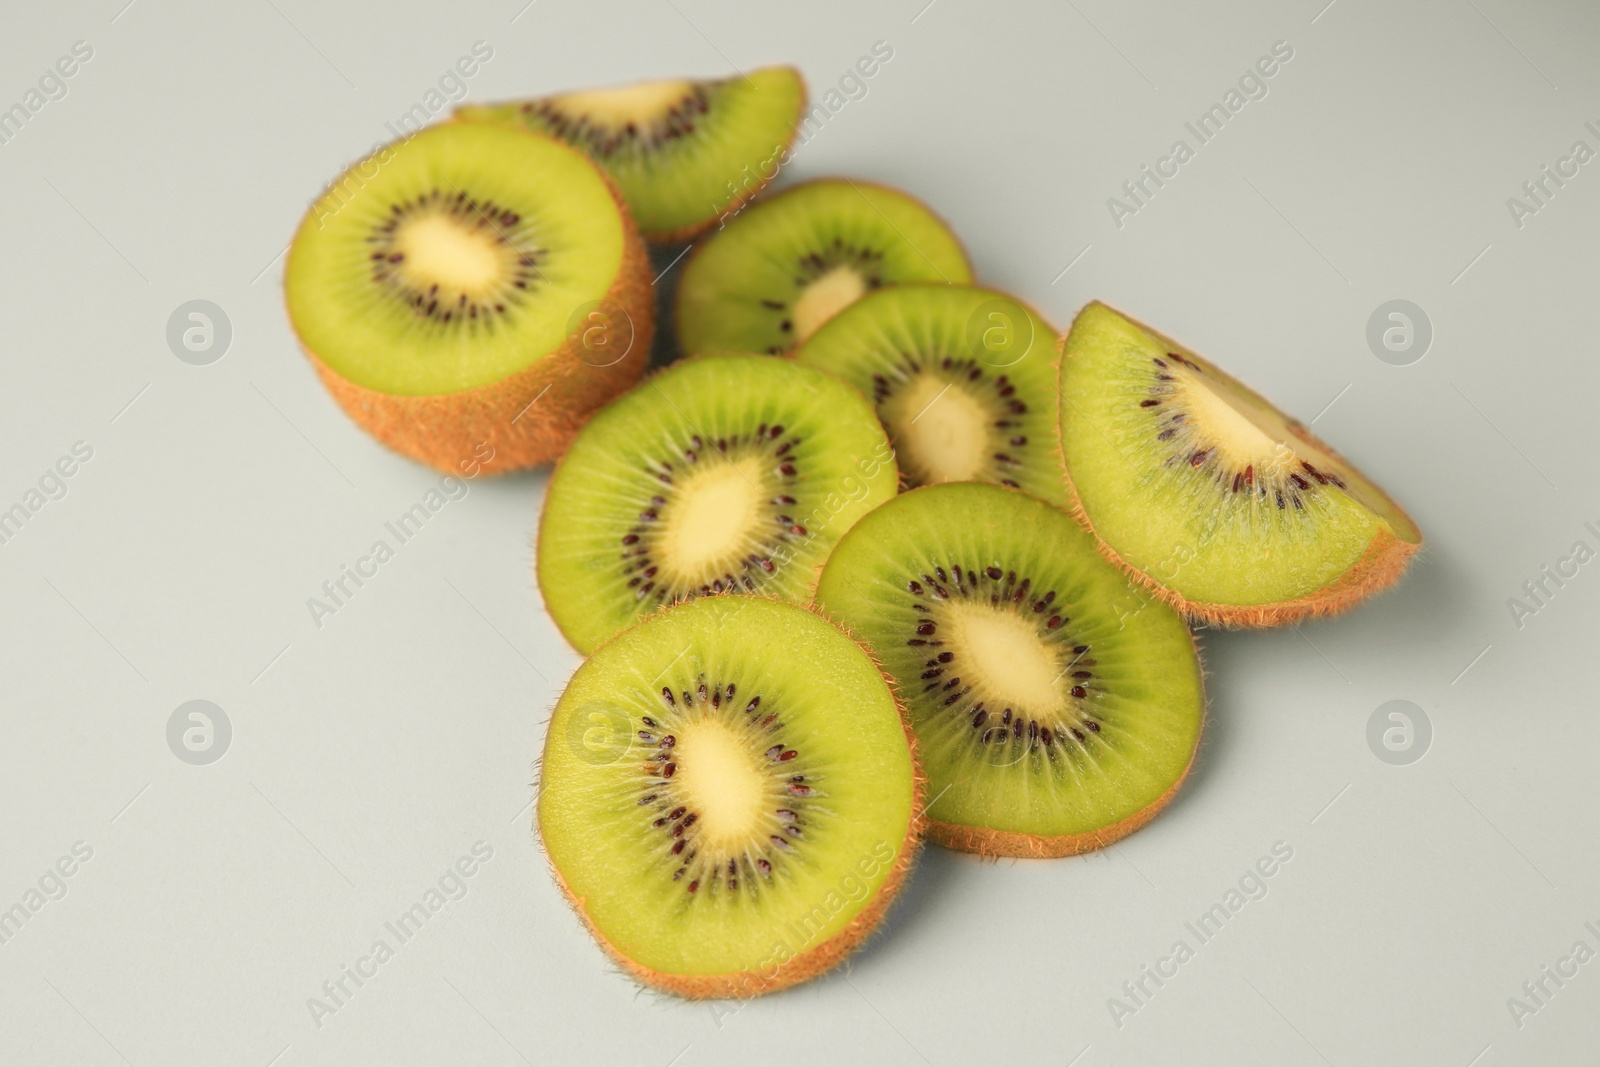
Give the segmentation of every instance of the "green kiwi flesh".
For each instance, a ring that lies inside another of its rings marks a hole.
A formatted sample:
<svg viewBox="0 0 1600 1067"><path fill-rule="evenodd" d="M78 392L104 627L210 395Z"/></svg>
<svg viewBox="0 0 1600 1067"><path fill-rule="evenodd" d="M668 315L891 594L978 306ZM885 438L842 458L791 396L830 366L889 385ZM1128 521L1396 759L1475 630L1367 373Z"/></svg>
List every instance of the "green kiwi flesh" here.
<svg viewBox="0 0 1600 1067"><path fill-rule="evenodd" d="M1342 609L1396 580L1423 538L1415 524L1384 492L1295 420L1191 350L1099 303L1091 303L1078 315L1065 342L1061 378L1061 440L1069 481L1084 519L1112 557L1139 573L1171 602L1195 617L1222 624L1267 625Z"/></svg>
<svg viewBox="0 0 1600 1067"><path fill-rule="evenodd" d="M377 392L411 396L450 393L500 381L563 346L574 310L606 298L624 256L627 229L604 178L585 157L557 141L503 128L446 124L387 147L348 173L316 203L297 234L285 276L286 300L293 325L305 345L342 378Z"/></svg>
<svg viewBox="0 0 1600 1067"><path fill-rule="evenodd" d="M870 514L843 538L826 565L815 597L818 610L847 626L873 651L907 703L928 780L930 833L936 841L992 854L1058 856L1102 845L1141 825L1170 799L1191 764L1202 728L1204 703L1200 666L1191 636L1180 616L1101 558L1090 535L1065 512L1025 493L995 485L951 483L909 491Z"/></svg>
<svg viewBox="0 0 1600 1067"><path fill-rule="evenodd" d="M1015 298L993 290L962 285L905 284L872 291L828 320L793 353L796 360L840 375L872 398L891 441L908 487L951 481L987 481L1017 487L1062 505L1066 501L1058 450L1057 331Z"/></svg>
<svg viewBox="0 0 1600 1067"><path fill-rule="evenodd" d="M573 645L583 653L661 605L686 597L724 592L758 592L792 600L805 597L830 549L851 524L897 491L898 474L889 443L868 402L851 386L820 370L764 356L718 355L686 360L668 368L609 405L585 426L553 476L546 496L537 552L537 575L547 609Z"/></svg>
<svg viewBox="0 0 1600 1067"><path fill-rule="evenodd" d="M837 628L803 608L760 597L715 596L679 604L618 635L579 667L556 706L546 734L537 807L538 831L562 887L600 942L638 979L685 996L747 996L794 983L838 962L876 923L902 880L917 842L919 779L899 706L880 671L862 649Z"/></svg>
<svg viewBox="0 0 1600 1067"><path fill-rule="evenodd" d="M723 80L666 80L559 94L531 100L459 107L454 116L461 121L511 124L555 136L588 153L617 183L645 238L658 242L686 240L759 191L777 172L793 139L807 93L800 73L792 67L771 67Z"/></svg>
<svg viewBox="0 0 1600 1067"><path fill-rule="evenodd" d="M873 289L902 282L925 281L964 284L971 282L971 269L956 236L927 207L901 191L861 181L826 179L803 183L758 201L704 240L685 266L677 294L676 316L680 348L691 355L718 348L782 354L804 340L832 315Z"/></svg>

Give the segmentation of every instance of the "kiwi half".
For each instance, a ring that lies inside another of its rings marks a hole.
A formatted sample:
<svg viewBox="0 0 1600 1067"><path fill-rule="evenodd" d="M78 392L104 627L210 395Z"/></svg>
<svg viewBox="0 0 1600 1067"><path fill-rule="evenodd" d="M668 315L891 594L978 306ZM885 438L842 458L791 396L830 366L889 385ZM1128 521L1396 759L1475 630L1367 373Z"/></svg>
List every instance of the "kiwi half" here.
<svg viewBox="0 0 1600 1067"><path fill-rule="evenodd" d="M718 355L688 360L669 367L602 411L582 431L551 480L545 499L537 552L537 578L548 610L569 641L582 653L666 602L725 591L766 593L787 599L803 599L833 544L864 514L896 493L898 474L890 446L869 404L853 387L819 370L764 356Z"/></svg>
<svg viewBox="0 0 1600 1067"><path fill-rule="evenodd" d="M1384 492L1299 423L1233 378L1174 341L1096 301L1082 309L1065 340L1061 382L1062 449L1077 515L1093 530L1106 556L1130 569L1159 595L1193 618L1222 625L1269 626L1344 610L1397 581L1423 539L1417 526Z"/></svg>
<svg viewBox="0 0 1600 1067"><path fill-rule="evenodd" d="M797 361L836 373L870 396L895 448L902 475L910 487L952 481L988 481L1020 488L1058 503L1065 503L1057 444L1058 370L1057 331L1014 297L992 290L961 285L906 284L873 291L828 320L793 353Z"/></svg>
<svg viewBox="0 0 1600 1067"><path fill-rule="evenodd" d="M551 138L500 127L448 123L387 147L348 170L311 208L291 245L284 282L290 320L325 385L348 414L388 447L453 474L469 463L494 472L546 462L560 454L590 412L637 381L647 361L654 316L648 253L608 180L585 156Z"/></svg>
<svg viewBox="0 0 1600 1067"><path fill-rule="evenodd" d="M899 282L926 281L967 284L973 275L965 254L951 230L924 205L899 190L860 181L829 179L799 184L755 203L698 246L684 268L677 293L676 320L680 348L689 355L720 349L782 354L807 338L824 322L870 290Z"/></svg>
<svg viewBox="0 0 1600 1067"><path fill-rule="evenodd" d="M546 735L537 806L538 829L562 890L601 944L631 975L653 986L688 997L746 997L794 984L837 964L877 924L908 873L920 830L921 785L908 728L884 677L866 653L842 632L803 608L760 597L716 596L677 605L616 636L578 669L556 706Z"/></svg>
<svg viewBox="0 0 1600 1067"><path fill-rule="evenodd" d="M949 847L991 855L1056 857L1100 848L1143 826L1171 800L1191 765L1202 728L1204 704L1200 667L1191 635L1178 615L1101 558L1090 536L1063 511L1022 492L993 485L952 483L913 490L878 508L844 536L826 565L816 595L816 606L867 642L906 700L929 782L928 836Z"/></svg>
<svg viewBox="0 0 1600 1067"><path fill-rule="evenodd" d="M559 137L588 154L614 178L646 239L660 243L688 240L758 193L786 161L806 99L804 80L793 67L772 67L724 80L659 80L621 87L571 92L531 100L459 107L454 116L462 121L507 123Z"/></svg>

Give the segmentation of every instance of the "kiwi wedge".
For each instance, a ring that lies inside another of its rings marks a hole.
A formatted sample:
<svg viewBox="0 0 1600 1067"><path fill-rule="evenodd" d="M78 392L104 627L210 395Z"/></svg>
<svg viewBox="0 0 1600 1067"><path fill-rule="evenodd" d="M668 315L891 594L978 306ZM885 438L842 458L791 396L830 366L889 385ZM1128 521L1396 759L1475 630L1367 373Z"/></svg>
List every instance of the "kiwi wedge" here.
<svg viewBox="0 0 1600 1067"><path fill-rule="evenodd" d="M394 450L451 473L506 470L546 462L558 456L592 411L639 380L647 360L655 315L647 249L609 182L588 158L556 140L504 127L445 124L386 147L349 169L312 206L291 244L284 281L291 322L326 387L354 420Z"/></svg>
<svg viewBox="0 0 1600 1067"><path fill-rule="evenodd" d="M792 985L837 964L877 924L902 883L914 857L920 825L921 787L910 735L887 681L861 646L806 609L761 597L714 596L679 604L616 636L579 667L557 704L548 727L540 775L536 822L558 883L600 944L633 976L655 987L688 997L746 997Z"/></svg>
<svg viewBox="0 0 1600 1067"><path fill-rule="evenodd" d="M758 193L786 161L807 96L803 77L793 67L771 67L726 80L660 80L619 87L570 92L530 100L458 107L454 116L461 121L507 123L555 136L586 152L614 178L645 237L657 244L688 240Z"/></svg>
<svg viewBox="0 0 1600 1067"><path fill-rule="evenodd" d="M1101 558L1091 537L1065 512L1028 494L987 483L953 483L911 490L872 512L843 537L824 569L815 597L818 610L846 626L869 646L906 700L929 784L928 835L948 847L992 855L1046 857L1079 853L1109 844L1144 825L1171 800L1191 765L1202 729L1204 706L1201 672L1192 637L1180 616Z"/></svg>
<svg viewBox="0 0 1600 1067"><path fill-rule="evenodd" d="M1061 378L1061 443L1077 514L1094 532L1106 556L1130 569L1153 590L1192 618L1215 624L1249 627L1270 626L1344 610L1397 581L1423 539L1417 525L1383 491L1294 419L1184 346L1096 301L1081 310L1065 340Z"/></svg>
<svg viewBox="0 0 1600 1067"><path fill-rule="evenodd" d="M692 596L726 592L756 592L794 600L805 598L832 546L861 516L897 492L898 474L889 442L865 398L844 382L820 370L764 356L716 355L687 360L658 373L599 413L583 430L552 477L545 499L537 548L537 578L548 610L571 644L584 653L661 605Z"/></svg>
<svg viewBox="0 0 1600 1067"><path fill-rule="evenodd" d="M691 355L719 349L783 354L811 335L825 321L872 289L901 282L925 281L967 284L973 275L965 253L949 228L919 201L893 188L845 179L823 179L800 184L756 202L699 245L684 267L677 292L676 321L680 349Z"/></svg>
<svg viewBox="0 0 1600 1067"><path fill-rule="evenodd" d="M794 351L796 361L838 374L871 397L893 445L904 480L910 487L954 481L987 481L1020 488L1058 503L1065 503L1057 444L1058 370L1057 331L1016 298L993 290L962 285L914 283L874 290L827 321Z"/></svg>

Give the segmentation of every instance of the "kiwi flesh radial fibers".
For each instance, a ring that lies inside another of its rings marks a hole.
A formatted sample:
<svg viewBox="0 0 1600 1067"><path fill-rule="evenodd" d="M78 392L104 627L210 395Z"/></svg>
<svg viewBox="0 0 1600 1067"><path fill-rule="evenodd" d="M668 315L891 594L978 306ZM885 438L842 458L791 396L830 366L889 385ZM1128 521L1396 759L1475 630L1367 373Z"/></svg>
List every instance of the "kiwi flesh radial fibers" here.
<svg viewBox="0 0 1600 1067"><path fill-rule="evenodd" d="M561 889L602 946L636 979L686 997L748 997L803 981L838 963L878 923L906 876L917 847L922 795L910 731L885 678L866 652L843 632L806 609L764 597L711 596L679 604L617 635L578 668L555 708L545 739L535 820Z"/></svg>
<svg viewBox="0 0 1600 1067"><path fill-rule="evenodd" d="M1416 524L1384 492L1298 422L1182 345L1096 301L1082 309L1063 344L1061 442L1075 514L1094 532L1104 553L1190 617L1221 625L1270 626L1346 609L1396 581L1423 540Z"/></svg>
<svg viewBox="0 0 1600 1067"><path fill-rule="evenodd" d="M446 124L388 146L348 170L312 205L291 246L284 280L290 320L325 385L350 416L387 446L450 473L501 471L543 463L557 457L592 411L639 380L650 348L654 311L648 252L608 180L586 157L554 139L503 127Z"/></svg>
<svg viewBox="0 0 1600 1067"><path fill-rule="evenodd" d="M1057 857L1100 848L1143 826L1169 802L1186 776L1197 748L1205 713L1201 671L1192 636L1178 614L1101 557L1090 535L1064 511L1018 490L982 483L951 483L910 490L872 512L845 535L828 560L814 597L817 609L853 631L873 652L907 704L929 786L928 836L949 847L991 855Z"/></svg>
<svg viewBox="0 0 1600 1067"><path fill-rule="evenodd" d="M688 240L731 213L759 192L787 160L807 94L802 76L792 67L771 67L726 80L663 80L618 87L564 93L532 100L458 107L454 117L462 121L507 123L556 136L588 154L615 180L646 239L659 243Z"/></svg>
<svg viewBox="0 0 1600 1067"><path fill-rule="evenodd" d="M838 374L874 400L908 487L951 481L987 481L1021 488L1058 504L1066 500L1056 445L1058 393L1057 331L1015 298L993 290L962 285L908 283L873 291L834 316L796 349L795 360Z"/></svg>
<svg viewBox="0 0 1600 1067"><path fill-rule="evenodd" d="M583 653L660 606L683 598L724 592L761 593L798 601L807 596L831 547L860 517L897 492L898 474L891 447L867 400L842 380L810 367L756 355L715 355L686 360L665 369L602 411L584 428L552 478L545 498L537 551L537 578L547 608L566 638Z"/></svg>
<svg viewBox="0 0 1600 1067"><path fill-rule="evenodd" d="M862 181L826 179L799 184L757 202L705 239L684 266L677 294L676 319L680 348L691 355L721 349L783 354L811 335L827 320L871 290L902 282L920 281L968 284L973 276L965 254L951 230L923 204L899 190Z"/></svg>

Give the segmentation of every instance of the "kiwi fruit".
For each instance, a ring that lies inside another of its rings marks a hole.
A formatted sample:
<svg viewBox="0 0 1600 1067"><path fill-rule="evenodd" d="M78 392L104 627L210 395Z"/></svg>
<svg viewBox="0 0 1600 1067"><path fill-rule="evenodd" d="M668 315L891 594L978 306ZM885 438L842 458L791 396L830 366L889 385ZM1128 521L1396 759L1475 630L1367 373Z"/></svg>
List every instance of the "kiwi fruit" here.
<svg viewBox="0 0 1600 1067"><path fill-rule="evenodd" d="M559 455L592 411L639 380L646 364L655 317L647 249L609 181L587 157L552 138L488 125L444 124L383 148L345 173L311 207L291 244L285 278L286 301L293 326L326 387L350 416L387 446L446 472L502 471L547 462Z"/></svg>
<svg viewBox="0 0 1600 1067"><path fill-rule="evenodd" d="M911 490L872 512L841 539L824 569L815 597L817 609L849 628L869 646L906 700L928 782L928 835L948 847L990 855L1045 857L1079 853L1107 845L1144 825L1171 800L1191 766L1205 717L1202 678L1193 638L1177 613L1101 558L1090 535L1065 512L1026 493L989 483L950 483Z"/></svg>
<svg viewBox="0 0 1600 1067"><path fill-rule="evenodd" d="M1094 532L1102 551L1191 618L1215 624L1248 627L1277 625L1344 610L1397 581L1423 539L1417 525L1383 491L1299 423L1186 347L1096 301L1080 311L1064 343L1061 377L1061 442L1075 514Z"/></svg>
<svg viewBox="0 0 1600 1067"><path fill-rule="evenodd" d="M969 284L971 267L955 235L928 208L905 193L880 185L844 179L826 179L803 183L757 201L700 244L684 266L676 299L676 324L680 349L689 355L717 349L783 354L811 335L824 322L869 291L898 282L923 281Z"/></svg>
<svg viewBox="0 0 1600 1067"><path fill-rule="evenodd" d="M458 107L454 117L463 121L508 123L555 136L584 151L615 179L646 240L659 243L688 240L738 208L768 183L787 160L807 95L802 75L793 67L771 67L723 80L658 80L620 87L571 92L530 100Z"/></svg>
<svg viewBox="0 0 1600 1067"><path fill-rule="evenodd" d="M560 887L601 945L627 972L651 986L691 998L752 996L806 980L839 962L879 921L907 875L917 847L922 796L911 737L887 681L867 653L844 633L806 609L763 597L712 596L678 604L615 636L577 670L557 704L548 727L540 773L536 823Z"/></svg>
<svg viewBox="0 0 1600 1067"><path fill-rule="evenodd" d="M903 477L909 487L953 481L987 481L1023 489L1057 503L1065 503L1058 448L1057 331L1016 298L993 290L962 285L911 283L873 291L832 317L794 351L796 361L838 374L870 396L893 445Z"/></svg>
<svg viewBox="0 0 1600 1067"><path fill-rule="evenodd" d="M831 547L856 520L897 491L898 473L889 443L867 400L848 384L820 370L765 356L732 354L687 359L658 373L599 413L581 432L551 479L543 506L537 549L537 579L548 611L573 646L584 653L658 607L683 598L725 592L758 592L792 600L804 599Z"/></svg>

